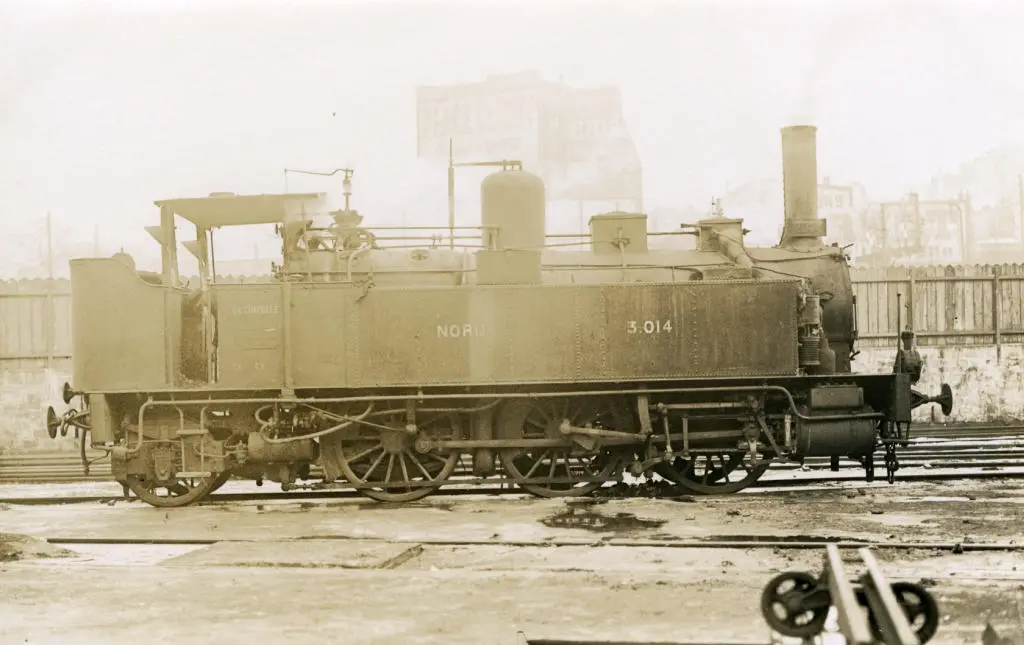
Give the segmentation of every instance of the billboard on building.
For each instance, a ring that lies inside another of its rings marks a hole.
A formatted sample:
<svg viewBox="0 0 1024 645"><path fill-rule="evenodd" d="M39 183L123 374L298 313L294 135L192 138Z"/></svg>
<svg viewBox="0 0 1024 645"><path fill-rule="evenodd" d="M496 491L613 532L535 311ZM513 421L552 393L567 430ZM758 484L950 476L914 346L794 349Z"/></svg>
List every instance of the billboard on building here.
<svg viewBox="0 0 1024 645"><path fill-rule="evenodd" d="M537 157L538 129L537 89L529 78L507 77L492 82L441 87L418 87L417 92L417 156L422 159L447 160L449 156L449 141L451 139L455 158L459 161L475 161L504 159L533 160Z"/></svg>
<svg viewBox="0 0 1024 645"><path fill-rule="evenodd" d="M490 78L482 83L442 87L419 87L417 101L418 155L421 159L448 160L450 138L456 162L512 159L523 161L525 168L545 178L549 200L631 202L630 208L639 209L642 196L642 170L638 154L624 122L619 91L615 88L573 89L562 84L545 81L535 72Z"/></svg>

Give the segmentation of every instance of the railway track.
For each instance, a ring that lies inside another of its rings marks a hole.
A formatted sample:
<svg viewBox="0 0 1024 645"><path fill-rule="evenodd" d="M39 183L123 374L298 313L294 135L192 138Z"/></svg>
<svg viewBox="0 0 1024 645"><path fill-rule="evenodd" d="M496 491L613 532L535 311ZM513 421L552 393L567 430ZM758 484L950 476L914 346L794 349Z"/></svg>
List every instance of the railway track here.
<svg viewBox="0 0 1024 645"><path fill-rule="evenodd" d="M440 547L506 547L510 548L612 546L634 548L711 549L757 549L816 550L830 544L847 549L873 548L883 550L920 550L962 552L1009 552L1024 551L1024 544L1012 542L983 543L967 542L906 542L861 540L831 537L765 535L724 538L682 538L655 540L624 538L598 538L523 540L509 540L505 539L483 540L415 538L387 538L388 543ZM205 546L221 543L250 543L253 539L92 537L73 537L45 538L48 543L59 545L156 546ZM340 536L329 535L297 538L288 541L300 543L304 541L380 541L379 537Z"/></svg>
<svg viewBox="0 0 1024 645"><path fill-rule="evenodd" d="M900 451L900 461L908 466L921 465L926 461L941 460L947 461L956 454L974 461L986 460L1002 463L1024 458L1024 425L1006 426L990 425L928 426L915 428L913 445ZM111 480L109 463L102 461L92 464L89 475L84 474L78 452L60 452L56 453L31 453L19 455L0 455L0 483L33 483L38 484L80 482L102 482ZM980 442L999 439L1009 442L1020 440L1019 445L993 449ZM827 466L828 459L809 459L804 463L811 468ZM771 471L784 471L799 468L796 464L774 464ZM97 451L88 451L87 458L93 461L102 458L104 453ZM883 454L880 450L876 455L876 463L881 464ZM312 475L319 476L318 468L314 468ZM455 476L466 474L457 470Z"/></svg>
<svg viewBox="0 0 1024 645"><path fill-rule="evenodd" d="M253 492L218 492L197 503L196 506L223 503L250 502L306 502L353 499L369 501L355 489L340 488L334 489ZM829 484L863 482L863 473L849 470L844 473L829 473L826 467L811 476L801 472L799 478L765 479L737 494L750 494L804 490ZM977 464L957 469L943 468L944 472L897 474L897 482L930 482L963 480L1012 479L1024 477L1024 460L1009 466L1001 467L991 466L989 470L979 469ZM621 484L610 484L592 494L589 498L645 498L656 497L667 500L694 499L692 494L661 482L653 486ZM444 498L477 496L500 497L521 497L530 495L509 482L502 484L496 479L488 480L488 485L468 487L472 483L455 479L431 495ZM113 490L121 488L112 482L105 482L111 484L111 493L102 495L90 494L74 494L58 496L44 496L0 497L0 504L41 506L67 504L100 503L112 503L125 498ZM1013 472L1000 469L1008 467L1017 469ZM131 501L139 501L132 496Z"/></svg>
<svg viewBox="0 0 1024 645"><path fill-rule="evenodd" d="M1007 467L1024 464L1024 445L1015 448L997 449L957 450L951 449L913 452L906 450L900 454L900 465L907 467L963 467L980 466ZM45 460L14 465L7 470L0 470L0 483L43 484L77 482L103 482L111 480L110 466L105 463L101 469L97 464L92 467L89 475L83 475L80 463L68 464ZM787 463L774 464L769 472L788 472L803 469L820 469L829 467L828 459L808 459L802 468L799 464ZM469 469L454 472L455 477L466 476ZM882 464L883 454L876 453L876 464ZM311 470L311 477L316 478L320 473L315 468ZM844 461L845 467L853 467L851 463Z"/></svg>
<svg viewBox="0 0 1024 645"><path fill-rule="evenodd" d="M1020 477L1024 472L1024 429L990 428L949 428L920 433L900 454L901 468L934 471L897 474L899 481L932 481L958 479L986 479ZM45 454L0 460L0 483L45 484L100 482L111 485L112 495L81 494L1 498L0 502L11 504L49 505L71 503L106 502L121 498L118 486L112 481L108 464L94 464L90 476L83 475L76 454ZM820 486L828 482L863 482L863 472L857 463L842 461L840 472L831 472L828 458L807 459L804 465L781 463L773 465L766 476L747 492L752 492ZM319 488L284 491L219 492L210 496L207 503L363 498L359 492L341 483ZM459 470L435 495L450 497L476 495L501 496L526 494L509 480L495 477L484 479L473 478L466 468ZM674 491L661 483L653 486L644 485L610 484L594 494L604 497L677 497L686 491ZM876 473L881 473L882 455L876 454ZM244 482L236 482L241 486L252 486ZM1019 472L1006 472L1007 467Z"/></svg>

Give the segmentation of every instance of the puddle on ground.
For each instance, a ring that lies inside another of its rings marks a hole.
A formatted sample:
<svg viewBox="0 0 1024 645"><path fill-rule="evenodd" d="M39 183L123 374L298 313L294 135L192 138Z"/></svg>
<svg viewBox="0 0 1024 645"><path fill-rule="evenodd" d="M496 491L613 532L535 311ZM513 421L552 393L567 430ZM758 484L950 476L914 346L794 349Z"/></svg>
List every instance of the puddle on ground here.
<svg viewBox="0 0 1024 645"><path fill-rule="evenodd" d="M629 532L648 529L658 528L664 525L668 520L639 518L631 513L621 512L611 516L599 514L590 510L591 504L568 505L561 511L540 520L542 524L550 528L567 529L580 529L597 532Z"/></svg>

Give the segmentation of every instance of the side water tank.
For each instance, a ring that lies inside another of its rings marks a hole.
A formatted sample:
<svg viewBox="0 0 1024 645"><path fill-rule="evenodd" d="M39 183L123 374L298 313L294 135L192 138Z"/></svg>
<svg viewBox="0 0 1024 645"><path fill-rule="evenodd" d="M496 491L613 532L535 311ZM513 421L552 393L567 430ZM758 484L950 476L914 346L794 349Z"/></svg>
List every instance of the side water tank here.
<svg viewBox="0 0 1024 645"><path fill-rule="evenodd" d="M481 183L481 198L482 226L493 231L497 230L496 248L514 250L541 250L545 242L546 206L544 181L536 175L520 170L504 170L487 176Z"/></svg>

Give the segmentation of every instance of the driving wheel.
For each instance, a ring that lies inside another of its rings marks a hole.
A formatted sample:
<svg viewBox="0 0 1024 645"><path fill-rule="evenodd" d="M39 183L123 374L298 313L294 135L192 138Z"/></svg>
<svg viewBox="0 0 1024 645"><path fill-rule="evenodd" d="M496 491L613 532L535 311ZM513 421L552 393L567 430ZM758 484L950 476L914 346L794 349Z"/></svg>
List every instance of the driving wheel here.
<svg viewBox="0 0 1024 645"><path fill-rule="evenodd" d="M657 465L654 469L656 473L691 492L704 495L729 494L742 490L756 483L770 467L769 463L751 465L747 453L732 452L715 454L700 454L687 459L677 457L671 462Z"/></svg>

